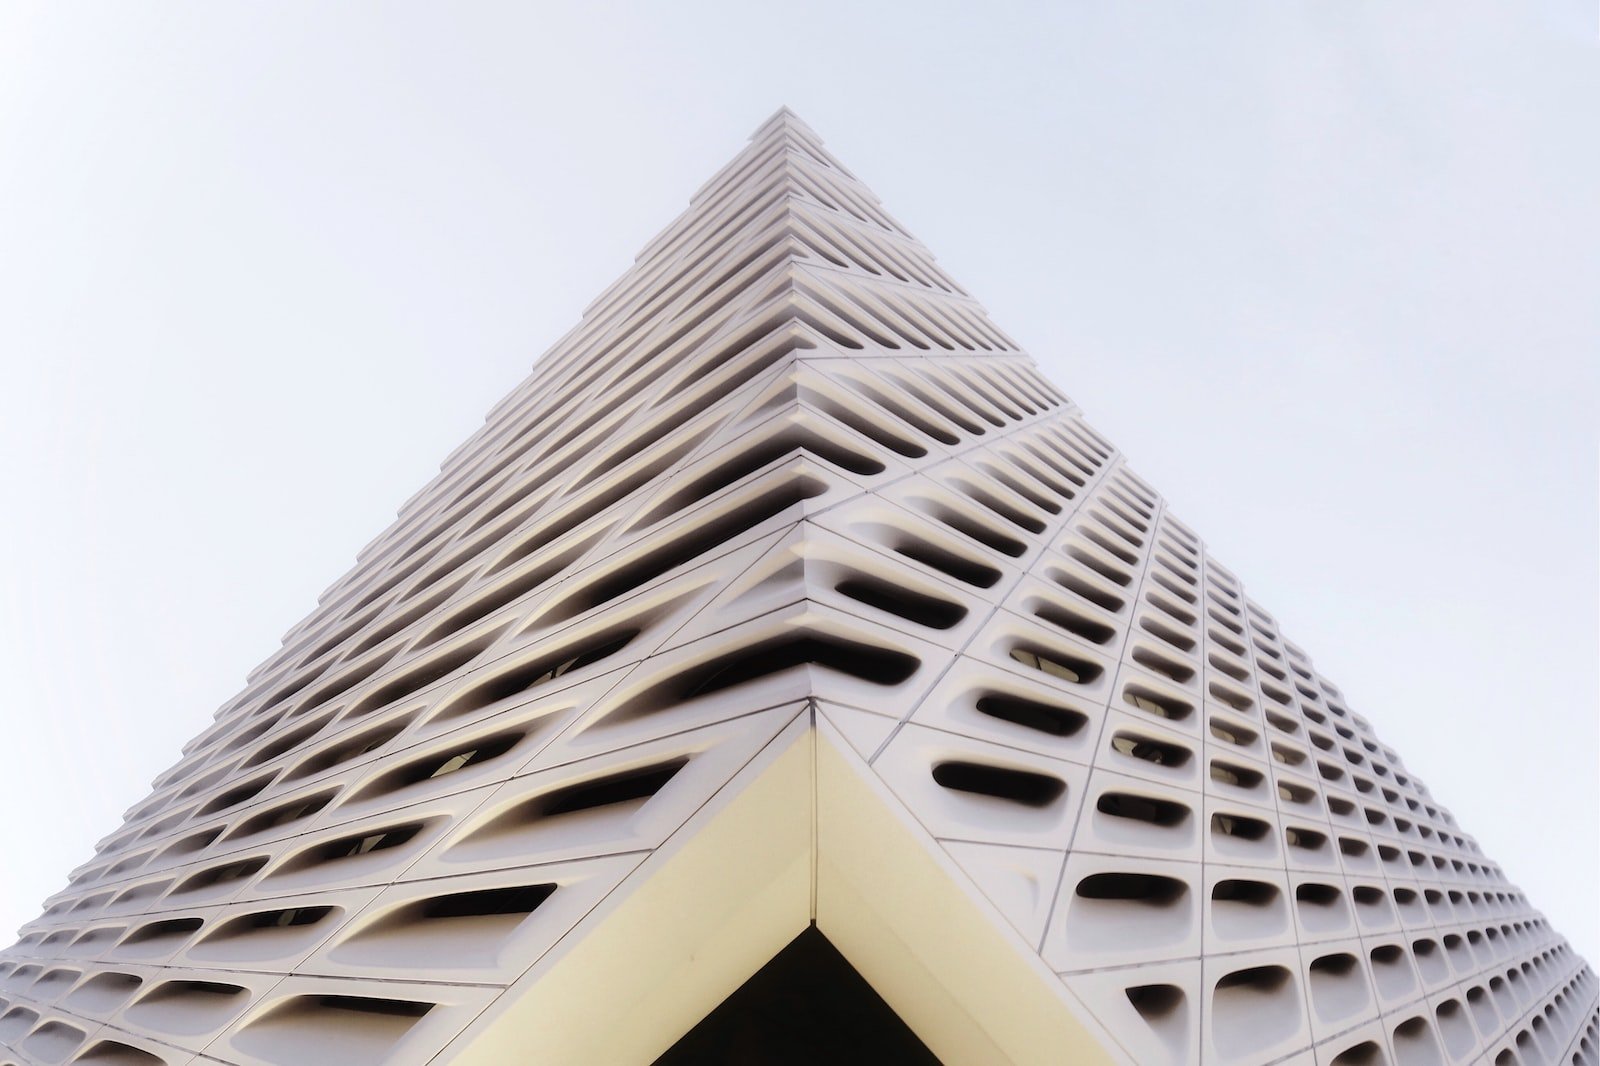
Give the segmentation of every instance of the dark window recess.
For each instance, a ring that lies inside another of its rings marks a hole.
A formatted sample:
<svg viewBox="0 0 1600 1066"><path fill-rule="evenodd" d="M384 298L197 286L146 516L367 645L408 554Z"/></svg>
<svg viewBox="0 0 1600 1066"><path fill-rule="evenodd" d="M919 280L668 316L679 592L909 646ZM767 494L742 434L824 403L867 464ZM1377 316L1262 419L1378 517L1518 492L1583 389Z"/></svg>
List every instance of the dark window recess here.
<svg viewBox="0 0 1600 1066"><path fill-rule="evenodd" d="M1210 665L1236 681L1245 682L1249 676L1248 669L1238 664L1228 660L1221 655L1214 652L1207 657Z"/></svg>
<svg viewBox="0 0 1600 1066"><path fill-rule="evenodd" d="M553 883L529 886L510 887L458 893L426 900L416 906L416 916L422 920L527 915L543 903L557 888Z"/></svg>
<svg viewBox="0 0 1600 1066"><path fill-rule="evenodd" d="M308 1007L326 1011L339 1011L362 1014L414 1018L420 1018L432 1009L433 1004L419 1002L333 995L299 997L292 1003L296 1007Z"/></svg>
<svg viewBox="0 0 1600 1066"><path fill-rule="evenodd" d="M1186 663L1168 657L1143 646L1135 646L1131 656L1135 662L1161 675L1180 683L1185 683L1195 675L1195 669Z"/></svg>
<svg viewBox="0 0 1600 1066"><path fill-rule="evenodd" d="M1294 827L1290 827L1285 830L1286 843L1290 847L1316 851L1326 846L1327 840L1326 835L1309 829Z"/></svg>
<svg viewBox="0 0 1600 1066"><path fill-rule="evenodd" d="M895 429L861 416L856 411L820 394L807 391L804 398L810 405L826 413L834 419L889 449L909 458L919 458L927 454L926 449Z"/></svg>
<svg viewBox="0 0 1600 1066"><path fill-rule="evenodd" d="M955 445L961 440L958 436L904 404L897 397L880 391L865 381L851 382L859 391L892 415L946 445ZM849 347L861 347L852 343Z"/></svg>
<svg viewBox="0 0 1600 1066"><path fill-rule="evenodd" d="M1139 557L1136 553L1129 551L1096 529L1086 525L1080 525L1078 531L1087 539L1116 558L1130 566L1136 566L1139 561Z"/></svg>
<svg viewBox="0 0 1600 1066"><path fill-rule="evenodd" d="M244 821L232 836L245 836L275 828L311 816L326 807L336 793L329 791L279 806Z"/></svg>
<svg viewBox="0 0 1600 1066"><path fill-rule="evenodd" d="M453 718L474 713L486 707L601 661L623 650L639 635L640 629L605 632L572 644L520 666L491 677L450 702L439 718Z"/></svg>
<svg viewBox="0 0 1600 1066"><path fill-rule="evenodd" d="M1155 798L1124 793L1109 792L1102 795L1097 802L1097 810L1107 816L1145 822L1163 828L1171 828L1182 824L1189 818L1190 810L1181 804Z"/></svg>
<svg viewBox="0 0 1600 1066"><path fill-rule="evenodd" d="M71 911L98 909L111 900L112 893L108 891L99 894L81 899L71 907ZM46 911L47 914L59 908L61 904L56 904L51 909Z"/></svg>
<svg viewBox="0 0 1600 1066"><path fill-rule="evenodd" d="M837 1066L939 1066L939 1061L816 928L810 926L659 1058L654 1066L812 1066L819 1062Z"/></svg>
<svg viewBox="0 0 1600 1066"><path fill-rule="evenodd" d="M992 395L984 393L969 381L963 382L964 388L960 390L919 370L918 375L928 381L964 408L995 427L1004 427L1005 421L986 410L981 404L974 402L971 394L978 393L986 400L1003 408L1003 404L998 404ZM964 426L969 424L959 408L940 407L948 416L961 421ZM970 422L973 432L983 432L982 427ZM923 396L923 392L917 391L917 395Z"/></svg>
<svg viewBox="0 0 1600 1066"><path fill-rule="evenodd" d="M1102 666L1060 649L1045 647L1030 643L1021 643L1011 648L1010 657L1015 661L1053 677L1076 684L1089 684L1103 674Z"/></svg>
<svg viewBox="0 0 1600 1066"><path fill-rule="evenodd" d="M631 563L601 576L571 594L552 607L548 616L551 621L564 621L593 608L621 597L685 563L706 558L715 548L808 499L821 495L828 487L821 480L809 477L787 477L755 497L693 529L681 529L655 549Z"/></svg>
<svg viewBox="0 0 1600 1066"><path fill-rule="evenodd" d="M1114 735L1111 742L1113 749L1121 754L1157 765L1175 768L1186 765L1192 754L1187 748L1131 733L1121 732Z"/></svg>
<svg viewBox="0 0 1600 1066"><path fill-rule="evenodd" d="M1267 720L1275 729L1287 734L1295 734L1299 728L1297 723L1291 718L1267 710L1266 715Z"/></svg>
<svg viewBox="0 0 1600 1066"><path fill-rule="evenodd" d="M1115 613L1121 611L1126 603L1122 598L1100 587L1078 574L1053 567L1046 571L1049 578L1063 588L1108 611Z"/></svg>
<svg viewBox="0 0 1600 1066"><path fill-rule="evenodd" d="M422 828L421 824L412 824L353 836L340 838L310 849L285 867L285 869L303 869L402 846L418 835Z"/></svg>
<svg viewBox="0 0 1600 1066"><path fill-rule="evenodd" d="M1145 592L1145 600L1166 614L1188 627L1193 627L1197 619L1195 614L1169 599L1158 590L1150 589Z"/></svg>
<svg viewBox="0 0 1600 1066"><path fill-rule="evenodd" d="M1208 687L1208 691L1213 698L1237 711L1247 711L1253 706L1253 700L1246 695L1217 681L1212 681Z"/></svg>
<svg viewBox="0 0 1600 1066"><path fill-rule="evenodd" d="M1187 892L1187 886L1183 881L1156 875L1125 873L1101 873L1084 878L1076 887L1076 896L1096 900L1118 900L1153 906L1166 906L1178 902Z"/></svg>
<svg viewBox="0 0 1600 1066"><path fill-rule="evenodd" d="M902 683L919 668L919 660L905 653L821 633L797 633L725 654L651 687L618 707L612 715L618 721L663 711L687 700L740 686L805 664L816 664L874 684L888 686Z"/></svg>
<svg viewBox="0 0 1600 1066"><path fill-rule="evenodd" d="M955 531L1002 554L1013 557L1021 557L1028 549L1024 542L981 521L948 507L930 504L927 509L934 518Z"/></svg>
<svg viewBox="0 0 1600 1066"><path fill-rule="evenodd" d="M983 427L936 396L925 390L918 383L893 375L895 382L912 395L970 433L980 435L985 432ZM858 328L863 328L863 332L869 332L861 323L857 322ZM885 345L892 348L897 346L890 342Z"/></svg>
<svg viewBox="0 0 1600 1066"><path fill-rule="evenodd" d="M294 713L298 714L327 703L368 679L383 666L386 656L380 655L308 696Z"/></svg>
<svg viewBox="0 0 1600 1066"><path fill-rule="evenodd" d="M548 488L548 483L543 479L526 478L525 474L512 492L505 492L506 486L517 483L518 478L514 477L503 482L494 490L503 494L501 499L474 519L466 531L464 540L536 496L538 497L529 510L518 516L519 520L547 505L551 498L551 494L539 495L541 491ZM450 557L446 565L453 569L458 563L459 554ZM438 574L430 576L430 582L438 579ZM493 492L484 497L491 499Z"/></svg>
<svg viewBox="0 0 1600 1066"><path fill-rule="evenodd" d="M1263 774L1253 769L1215 759L1210 766L1210 775L1213 781L1244 789L1256 789L1265 779Z"/></svg>
<svg viewBox="0 0 1600 1066"><path fill-rule="evenodd" d="M1292 701L1288 694L1276 689L1264 682L1261 687L1263 692L1270 698L1282 706L1286 707L1293 707Z"/></svg>
<svg viewBox="0 0 1600 1066"><path fill-rule="evenodd" d="M1060 514L1062 509L1060 505L1003 470L986 466L986 471L989 475L1041 509L1053 514Z"/></svg>
<svg viewBox="0 0 1600 1066"><path fill-rule="evenodd" d="M1041 732L1057 736L1072 736L1081 731L1088 722L1087 717L1077 711L1021 697L1003 694L986 694L977 700L976 709L983 714Z"/></svg>
<svg viewBox="0 0 1600 1066"><path fill-rule="evenodd" d="M1279 896L1279 890L1271 884L1244 880L1229 879L1218 881L1214 886L1212 892L1212 901L1231 902L1252 906L1263 907L1273 904Z"/></svg>
<svg viewBox="0 0 1600 1066"><path fill-rule="evenodd" d="M241 768L258 765L272 760L296 748L321 730L327 723L327 719L323 718L302 726L264 746L241 764Z"/></svg>
<svg viewBox="0 0 1600 1066"><path fill-rule="evenodd" d="M959 623L967 615L967 608L955 603L913 591L904 585L862 575L855 575L840 582L835 590L849 598L923 626L943 630L948 629Z"/></svg>
<svg viewBox="0 0 1600 1066"><path fill-rule="evenodd" d="M242 934L258 930L312 925L321 921L334 910L330 906L292 908L252 913L231 921L215 934L219 938Z"/></svg>
<svg viewBox="0 0 1600 1066"><path fill-rule="evenodd" d="M1263 657L1258 656L1256 660L1257 666L1264 672L1281 680L1286 677L1285 672L1280 668ZM1316 712L1318 718L1321 719L1320 712Z"/></svg>
<svg viewBox="0 0 1600 1066"><path fill-rule="evenodd" d="M354 704L347 717L358 717L406 698L449 675L481 654L498 635L497 631L422 664L381 686Z"/></svg>
<svg viewBox="0 0 1600 1066"><path fill-rule="evenodd" d="M221 835L222 827L218 826L186 837L170 846L167 851L168 856L195 852L203 849L211 844Z"/></svg>
<svg viewBox="0 0 1600 1066"><path fill-rule="evenodd" d="M1376 966L1404 966L1404 950L1394 945L1385 945L1373 949L1370 953L1370 959Z"/></svg>
<svg viewBox="0 0 1600 1066"><path fill-rule="evenodd" d="M1060 461L1055 453L1025 438L1022 441L1024 447L1033 455L1057 474L1078 488L1084 487L1086 482L1082 476ZM1068 499L1074 498L1074 494L1070 489L1061 493ZM1090 468L1075 464L1086 473Z"/></svg>
<svg viewBox="0 0 1600 1066"><path fill-rule="evenodd" d="M1150 574L1150 579L1156 584L1187 604L1194 605L1198 602L1198 598L1190 591L1161 572L1153 570ZM1237 645L1237 654L1243 655L1244 651L1243 645Z"/></svg>
<svg viewBox="0 0 1600 1066"><path fill-rule="evenodd" d="M1309 804L1317 798L1317 792L1301 784L1291 784L1286 781L1278 781L1278 798L1287 804Z"/></svg>
<svg viewBox="0 0 1600 1066"><path fill-rule="evenodd" d="M654 506L635 523L636 527L648 526L695 503L712 497L759 470L803 450L859 475L880 474L885 468L880 462L802 427L789 427L786 431L742 449L733 457L697 477Z"/></svg>
<svg viewBox="0 0 1600 1066"><path fill-rule="evenodd" d="M1044 621L1095 644L1103 644L1115 637L1116 629L1084 614L1045 600L1033 608L1034 615Z"/></svg>
<svg viewBox="0 0 1600 1066"><path fill-rule="evenodd" d="M226 792L201 807L196 813L196 817L201 817L238 806L262 792L272 780L271 776L267 775Z"/></svg>
<svg viewBox="0 0 1600 1066"><path fill-rule="evenodd" d="M185 937L201 928L204 923L201 918L187 918L183 919L172 919L151 923L140 928L126 938L123 944L138 944L167 939Z"/></svg>
<svg viewBox="0 0 1600 1066"><path fill-rule="evenodd" d="M464 577L449 583L425 596L419 598L415 592L408 595L409 605L395 614L387 621L371 630L369 634L354 647L352 654L360 655L383 643L420 619L430 614L460 589L464 581ZM433 641L429 639L423 642L424 647Z"/></svg>
<svg viewBox="0 0 1600 1066"><path fill-rule="evenodd" d="M452 752L435 754L412 761L379 777L366 791L367 796L383 795L425 781L446 776L464 769L490 761L508 752L522 740L525 734L514 732L488 737Z"/></svg>
<svg viewBox="0 0 1600 1066"><path fill-rule="evenodd" d="M558 555L495 588L476 594L430 630L421 642L425 646L465 629L544 584L568 568L592 543L592 539L585 539L569 547ZM537 538L497 564L496 572L502 571L531 554L549 540Z"/></svg>
<svg viewBox="0 0 1600 1066"><path fill-rule="evenodd" d="M1193 706L1185 701L1139 684L1129 684L1124 689L1124 698L1126 702L1142 710L1159 717L1175 721L1185 719L1193 713Z"/></svg>
<svg viewBox="0 0 1600 1066"><path fill-rule="evenodd" d="M334 745L313 756L297 766L285 776L285 780L305 778L357 758L380 748L396 737L410 722L403 720L386 724Z"/></svg>
<svg viewBox="0 0 1600 1066"><path fill-rule="evenodd" d="M514 816L520 821L531 821L624 803L646 800L658 793L687 763L687 758L680 758L667 763L598 778L553 790L515 809Z"/></svg>
<svg viewBox="0 0 1600 1066"><path fill-rule="evenodd" d="M1310 971L1313 975L1322 974L1337 978L1345 977L1351 974L1358 964L1355 956L1347 953L1340 953L1319 957L1311 964Z"/></svg>
<svg viewBox="0 0 1600 1066"><path fill-rule="evenodd" d="M391 592L435 557L442 547L442 543L435 543L435 533L407 553L411 559L343 611L346 618L361 614L364 610ZM308 658L314 659L340 642L339 637L325 644ZM426 589L437 578L436 574L422 580L417 587Z"/></svg>
<svg viewBox="0 0 1600 1066"><path fill-rule="evenodd" d="M1221 991L1234 988L1244 988L1256 992L1266 994L1277 992L1289 981L1289 972L1282 966L1262 966L1234 972L1223 977L1217 982L1216 990Z"/></svg>
<svg viewBox="0 0 1600 1066"><path fill-rule="evenodd" d="M990 493L976 486L968 485L962 489L970 498L1016 526L1036 535L1044 532L1047 527L1045 522L1012 506Z"/></svg>
<svg viewBox="0 0 1600 1066"><path fill-rule="evenodd" d="M319 675L319 671L307 671L295 677L272 695L263 701L260 713L266 713L280 707L316 680Z"/></svg>
<svg viewBox="0 0 1600 1066"><path fill-rule="evenodd" d="M678 458L687 453L699 441L696 437L681 441L667 453L658 457L652 464L641 468L621 479L602 492L591 495L579 506L569 508L495 563L489 573L497 574L582 526L605 511L612 504L626 497L662 473Z"/></svg>
<svg viewBox="0 0 1600 1066"><path fill-rule="evenodd" d="M1382 1066L1388 1060L1378 1045L1371 1041L1364 1041L1359 1044L1345 1050L1333 1059L1329 1066Z"/></svg>
<svg viewBox="0 0 1600 1066"><path fill-rule="evenodd" d="M1185 1002L1184 992L1178 987L1171 985L1144 985L1126 989L1125 993L1130 1003L1148 1025L1158 1026L1170 1020L1181 1020Z"/></svg>
<svg viewBox="0 0 1600 1066"><path fill-rule="evenodd" d="M1076 545L1071 545L1066 550L1066 554L1070 557L1119 586L1128 586L1132 580L1132 575L1106 562L1094 554Z"/></svg>
<svg viewBox="0 0 1600 1066"><path fill-rule="evenodd" d="M1237 815L1216 813L1211 818L1211 828L1213 833L1250 841L1259 841L1266 837L1270 831L1270 826L1264 821Z"/></svg>
<svg viewBox="0 0 1600 1066"><path fill-rule="evenodd" d="M246 990L240 986L224 983L205 981L180 980L165 982L140 1001L145 1004L182 999L198 1000L207 997L215 997L221 999L230 999L244 994Z"/></svg>
<svg viewBox="0 0 1600 1066"><path fill-rule="evenodd" d="M1251 730L1213 717L1209 724L1209 730L1212 736L1221 741L1240 747L1248 747L1254 744L1258 738L1257 734Z"/></svg>
<svg viewBox="0 0 1600 1066"><path fill-rule="evenodd" d="M1140 627L1180 651L1186 653L1192 651L1196 645L1195 639L1179 630L1162 622L1155 618L1146 615L1140 622ZM1242 671L1234 676L1244 676Z"/></svg>
<svg viewBox="0 0 1600 1066"><path fill-rule="evenodd" d="M150 859L154 853L153 851L145 851L122 860L102 872L96 872L92 878L97 880L103 878L114 879L142 865Z"/></svg>
<svg viewBox="0 0 1600 1066"><path fill-rule="evenodd" d="M198 872L179 884L172 894L177 895L245 879L253 875L264 867L267 861L265 857L257 857L225 864Z"/></svg>
<svg viewBox="0 0 1600 1066"><path fill-rule="evenodd" d="M1314 883L1303 883L1296 888L1296 899L1299 904L1320 907L1332 907L1338 903L1340 893L1338 889L1330 885Z"/></svg>
<svg viewBox="0 0 1600 1066"><path fill-rule="evenodd" d="M979 562L936 545L920 541L906 540L896 545L894 549L898 554L929 567L966 584L981 588L990 588L1001 579L1001 571L985 563Z"/></svg>
<svg viewBox="0 0 1600 1066"><path fill-rule="evenodd" d="M95 1042L88 1052L75 1061L83 1063L114 1063L120 1066L164 1066L165 1060L153 1054L115 1040L103 1039Z"/></svg>
<svg viewBox="0 0 1600 1066"><path fill-rule="evenodd" d="M939 764L931 770L934 781L946 789L988 796L1036 808L1047 807L1066 792L1066 783L1053 776L1022 770L964 761L952 761Z"/></svg>
<svg viewBox="0 0 1600 1066"><path fill-rule="evenodd" d="M1247 652L1246 647L1241 643L1226 636L1214 628L1209 630L1209 635L1214 642L1235 655L1243 658ZM1219 617L1213 612L1213 618Z"/></svg>

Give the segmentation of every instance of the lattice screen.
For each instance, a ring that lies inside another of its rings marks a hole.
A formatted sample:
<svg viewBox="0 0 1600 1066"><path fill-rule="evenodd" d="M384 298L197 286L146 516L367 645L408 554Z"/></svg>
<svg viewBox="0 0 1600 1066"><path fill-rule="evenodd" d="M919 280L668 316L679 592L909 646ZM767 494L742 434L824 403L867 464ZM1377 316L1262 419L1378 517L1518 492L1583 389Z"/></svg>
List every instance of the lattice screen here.
<svg viewBox="0 0 1600 1066"><path fill-rule="evenodd" d="M588 922L599 900L630 891L650 856L797 716L818 713L844 734L928 844L952 857L1022 950L1036 954L1113 1038L1112 1056L1139 1063L1597 1063L1596 977L1582 961L1153 490L800 122L780 111L538 364L228 703L0 959L0 1062L169 1063L442 1062L491 1002Z"/></svg>

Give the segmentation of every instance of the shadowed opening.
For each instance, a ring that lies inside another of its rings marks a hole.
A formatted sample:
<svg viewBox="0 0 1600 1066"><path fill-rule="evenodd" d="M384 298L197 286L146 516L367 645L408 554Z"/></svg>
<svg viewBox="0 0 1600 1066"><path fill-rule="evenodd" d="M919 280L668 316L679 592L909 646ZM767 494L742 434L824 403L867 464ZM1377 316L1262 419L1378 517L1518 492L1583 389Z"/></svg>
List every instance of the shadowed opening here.
<svg viewBox="0 0 1600 1066"><path fill-rule="evenodd" d="M1050 805L1066 791L1066 783L1053 776L1010 768L963 761L949 761L935 766L931 772L935 782L948 789L989 796L1031 807L1044 807Z"/></svg>
<svg viewBox="0 0 1600 1066"><path fill-rule="evenodd" d="M758 1062L764 1066L812 1066L817 1063L895 1066L938 1066L939 1061L814 925L802 933L659 1058L654 1066L742 1066Z"/></svg>

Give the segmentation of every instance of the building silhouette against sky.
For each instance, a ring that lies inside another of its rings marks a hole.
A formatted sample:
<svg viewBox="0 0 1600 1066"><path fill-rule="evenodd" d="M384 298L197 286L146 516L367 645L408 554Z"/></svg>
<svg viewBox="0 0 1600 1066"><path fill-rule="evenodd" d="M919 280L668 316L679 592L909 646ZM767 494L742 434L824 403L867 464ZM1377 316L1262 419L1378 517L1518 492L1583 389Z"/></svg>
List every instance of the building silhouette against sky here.
<svg viewBox="0 0 1600 1066"><path fill-rule="evenodd" d="M750 1063L1597 1063L1596 976L1160 497L805 126L781 110L608 289L332 588L0 958L0 1063Z"/></svg>

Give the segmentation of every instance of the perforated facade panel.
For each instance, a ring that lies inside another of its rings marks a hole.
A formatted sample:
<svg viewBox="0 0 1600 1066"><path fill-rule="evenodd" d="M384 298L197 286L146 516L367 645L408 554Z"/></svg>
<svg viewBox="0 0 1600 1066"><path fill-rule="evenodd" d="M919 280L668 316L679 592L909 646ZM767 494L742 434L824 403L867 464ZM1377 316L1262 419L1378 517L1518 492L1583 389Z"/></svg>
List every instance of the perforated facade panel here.
<svg viewBox="0 0 1600 1066"><path fill-rule="evenodd" d="M593 943L783 746L822 734L1002 942L1112 1061L1142 1063L1598 1063L1595 975L1162 499L799 121L780 111L599 299L332 588L0 958L0 1063L422 1063L472 1059L514 1027L536 1035L564 959ZM797 894L796 922L814 918L829 844L804 823L813 887ZM705 1013L670 1013L639 1046L664 1051ZM906 1015L932 1049L954 1063L952 1039ZM1038 1061L1064 1061L1065 1051L1037 1041ZM652 927L670 941L676 914Z"/></svg>

